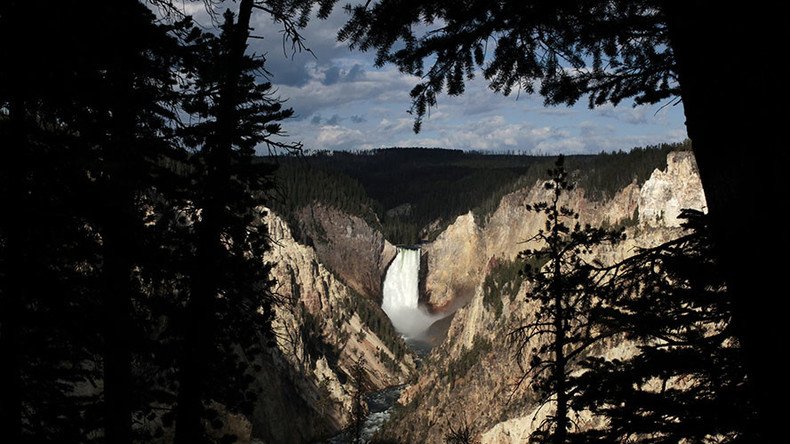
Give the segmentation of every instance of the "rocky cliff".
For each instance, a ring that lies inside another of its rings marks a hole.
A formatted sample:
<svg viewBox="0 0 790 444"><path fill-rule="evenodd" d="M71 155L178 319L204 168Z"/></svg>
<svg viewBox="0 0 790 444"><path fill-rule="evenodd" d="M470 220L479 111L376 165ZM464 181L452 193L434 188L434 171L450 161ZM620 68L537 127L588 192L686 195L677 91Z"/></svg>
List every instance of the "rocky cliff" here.
<svg viewBox="0 0 790 444"><path fill-rule="evenodd" d="M404 383L415 370L414 358L383 317L383 313L377 305L354 291L325 266L314 248L298 243L286 223L269 211L265 219L274 246L264 259L273 265L273 276L277 283L276 291L284 303L278 307L274 325L277 341L257 377L264 392L252 420L252 436L265 442L292 443L310 442L333 434L349 425L353 389L348 375L357 359L365 362L366 390L373 390Z"/></svg>
<svg viewBox="0 0 790 444"><path fill-rule="evenodd" d="M523 241L534 235L543 225L543 221L527 210L525 204L547 200L549 192L542 187L542 183L537 183L533 186L504 196L496 210L483 224L478 224L471 212L461 216L432 242L423 247L427 259L428 269L426 279L427 303L437 310L450 309L459 305L458 301L466 302L474 292L481 279L485 266L493 257L511 261L521 251L530 247ZM568 207L577 209L585 218L586 222L593 224L627 224L634 221L640 199L640 188L634 183L619 192L610 201L600 202L587 199L583 190L577 189L567 195L563 203Z"/></svg>
<svg viewBox="0 0 790 444"><path fill-rule="evenodd" d="M356 292L380 303L382 283L387 267L396 254L396 248L386 240L380 232L372 227L364 220L323 204L315 204L298 210L299 229L304 239L303 242L313 247L321 262L346 284Z"/></svg>
<svg viewBox="0 0 790 444"><path fill-rule="evenodd" d="M517 386L518 376L522 374L507 337L515 327L529 323L534 307L524 301L528 284L515 277L512 263L518 252L530 246L522 242L543 227L543 220L525 209L525 204L547 199L546 190L539 184L505 196L497 209L484 224L477 224L471 214L461 216L433 242L424 248L428 258L427 288L429 301L437 310L464 304L453 316L446 338L426 359L415 382L403 392L400 402L403 406L381 434L403 442L441 443L450 425L469 424L477 439L483 443L523 443L549 410L537 408L528 381ZM565 204L581 213L583 221L596 225L620 225L626 227L627 241L595 253L604 263L630 256L636 248L652 246L679 236L681 230L676 216L682 208L705 209L705 201L693 156L689 151L669 154L667 170L655 170L643 185L631 184L610 199L602 202L587 199L584 190L578 189L567 195ZM629 352L629 345L610 343L601 352L615 357ZM495 300L491 298L491 288L497 289Z"/></svg>
<svg viewBox="0 0 790 444"><path fill-rule="evenodd" d="M667 159L667 171L656 170L641 188L639 199L639 221L641 225L649 227L680 227L680 221L677 216L683 208L706 209L706 203L695 160L692 153L688 151L670 152Z"/></svg>
<svg viewBox="0 0 790 444"><path fill-rule="evenodd" d="M427 293L426 302L436 309L455 307L455 300L467 301L479 282L485 265L494 257L512 260L521 251L529 247L524 241L536 233L543 225L543 221L526 210L525 204L547 200L550 193L539 183L504 196L496 211L484 221L477 223L471 212L461 216L433 241L423 247L428 266L425 285ZM577 189L565 196L563 204L581 213L584 222L597 226L622 226L663 229L679 228L680 224L677 216L682 208L706 209L705 199L693 154L689 151L669 152L666 170L655 170L651 176L641 187L634 183L627 186L607 201L598 201L587 198L584 189Z"/></svg>

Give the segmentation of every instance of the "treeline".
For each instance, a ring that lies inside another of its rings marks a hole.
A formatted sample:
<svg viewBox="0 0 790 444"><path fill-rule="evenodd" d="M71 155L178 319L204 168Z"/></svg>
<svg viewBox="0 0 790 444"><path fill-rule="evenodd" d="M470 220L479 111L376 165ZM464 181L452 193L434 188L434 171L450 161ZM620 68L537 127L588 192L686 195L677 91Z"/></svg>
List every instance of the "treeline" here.
<svg viewBox="0 0 790 444"><path fill-rule="evenodd" d="M32 2L11 0L0 3L0 142L3 157L0 161L0 364L0 428L3 442L146 442L165 439L179 443L233 442L225 420L232 414L250 415L256 403L252 377L273 338L270 325L277 302L262 255L270 245L258 209L271 186L273 164L253 161L256 145L295 151L300 146L279 139L281 121L293 114L275 97L270 83L260 81L264 59L249 56L246 50L254 2L241 0L236 13L215 14L220 27L204 32L167 1L79 2ZM277 20L293 20L299 15L299 9L283 9Z"/></svg>
<svg viewBox="0 0 790 444"><path fill-rule="evenodd" d="M381 228L379 217L383 212L382 205L369 197L362 185L350 176L332 170L314 167L305 159L304 161L282 162L275 174L275 186L271 193L270 205L273 210L286 219L290 226L294 229L300 226L296 218L296 214L300 209L319 202L360 217L376 228Z"/></svg>
<svg viewBox="0 0 790 444"><path fill-rule="evenodd" d="M313 202L323 202L363 218L380 229L389 241L398 244L414 244L426 240L431 240L458 216L472 211L481 225L498 206L503 196L525 186L531 186L541 180L553 161L550 157L475 153L434 148L393 148L354 152L322 152L296 159L284 159L278 175L279 200L272 204L287 217L302 207ZM568 156L567 163L569 169L590 198L598 200L609 198L632 182L643 183L655 169L666 168L666 155L673 150L688 149L688 142L636 148L623 152Z"/></svg>
<svg viewBox="0 0 790 444"><path fill-rule="evenodd" d="M666 168L667 154L672 151L688 151L692 148L689 139L679 143L663 144L632 149L629 153L621 151L608 153L604 152L588 158L569 156L567 160L568 170L573 171L578 170L582 172L577 179L577 185L584 190L589 197L596 200L612 198L615 194L633 182L640 185L646 181L654 170Z"/></svg>

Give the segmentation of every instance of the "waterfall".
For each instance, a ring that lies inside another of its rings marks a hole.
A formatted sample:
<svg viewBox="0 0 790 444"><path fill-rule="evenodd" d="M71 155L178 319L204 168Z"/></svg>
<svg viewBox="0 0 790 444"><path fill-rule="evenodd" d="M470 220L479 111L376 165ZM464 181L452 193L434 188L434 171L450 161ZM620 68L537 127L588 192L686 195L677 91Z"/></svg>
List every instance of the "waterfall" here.
<svg viewBox="0 0 790 444"><path fill-rule="evenodd" d="M438 317L432 316L418 306L419 291L420 250L398 247L396 256L390 265L386 273L383 288L383 297L382 308L391 320L394 326L400 333L409 338L416 338L421 336Z"/></svg>

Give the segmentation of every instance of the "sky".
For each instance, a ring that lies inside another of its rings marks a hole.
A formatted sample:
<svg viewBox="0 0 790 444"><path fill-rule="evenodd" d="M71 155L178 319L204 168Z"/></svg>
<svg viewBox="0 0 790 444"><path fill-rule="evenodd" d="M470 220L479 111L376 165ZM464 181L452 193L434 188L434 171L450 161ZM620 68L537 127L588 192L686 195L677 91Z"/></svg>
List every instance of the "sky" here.
<svg viewBox="0 0 790 444"><path fill-rule="evenodd" d="M408 147L415 146L490 151L519 151L531 154L572 154L622 150L653 144L682 141L686 136L682 104L673 105L665 103L633 108L629 102L615 107L608 105L590 110L585 99L573 107L544 107L541 96L504 96L490 90L481 75L468 83L464 94L458 97L438 96L438 107L432 108L419 134L412 132L413 117L406 112L411 106L409 92L419 79L400 72L392 64L378 69L373 65L374 54L350 50L346 44L337 42L335 35L347 17L342 8L337 8L327 20L312 20L302 33L312 54L304 52L293 55L284 50L280 27L260 10L253 15L253 34L264 39L251 39L249 51L266 57L266 67L279 94L295 112L295 117L283 124L291 140L300 140L307 150L354 150L397 146ZM188 13L194 13L196 20L209 28L211 24L200 3L186 4Z"/></svg>

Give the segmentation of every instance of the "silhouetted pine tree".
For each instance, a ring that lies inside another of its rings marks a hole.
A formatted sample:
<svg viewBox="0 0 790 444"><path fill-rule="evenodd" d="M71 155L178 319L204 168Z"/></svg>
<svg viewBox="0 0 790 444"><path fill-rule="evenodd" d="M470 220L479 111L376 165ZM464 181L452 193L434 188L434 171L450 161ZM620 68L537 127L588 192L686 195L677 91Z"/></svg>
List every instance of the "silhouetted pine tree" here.
<svg viewBox="0 0 790 444"><path fill-rule="evenodd" d="M219 37L205 34L195 39L195 83L184 101L184 110L197 118L198 123L186 129L184 139L199 152L192 157L195 192L193 196L195 227L194 257L189 265L189 297L183 326L184 340L179 379L175 439L177 443L195 443L207 441L204 421L217 429L223 427L213 400L229 411L251 414L255 395L251 388L253 377L250 371L261 354L264 340L271 340L270 327L274 304L278 302L270 287L269 267L260 260L268 246L267 231L260 219L264 193L270 186L273 164L253 161L256 146L263 144L272 149L299 150L299 144L277 141L283 130L278 122L293 115L273 95L271 82L259 83L257 77L263 74L263 58L245 55L254 1L241 0L237 18L228 10Z"/></svg>
<svg viewBox="0 0 790 444"><path fill-rule="evenodd" d="M271 84L255 82L263 60L243 57L251 2L243 2L248 13L243 26L234 27L230 19L221 39L191 29L188 21L169 23L159 20L141 1L44 3L13 1L0 3L0 36L4 42L25 41L26 45L2 45L0 53L0 133L3 144L0 185L4 210L0 219L0 354L2 369L0 419L7 440L75 442L149 440L163 435L178 395L197 401L197 425L204 419L204 402L217 401L230 412L251 411L250 373L271 315L268 270L260 261L267 244L256 207L267 187L271 165L252 163L255 146L262 143L285 149L299 148L270 138L281 132L278 121L292 114L271 97ZM309 11L310 2L273 2L269 12L282 22ZM175 376L179 368L194 376L198 391L180 390ZM181 106L202 122L177 135ZM200 153L189 156L179 143L179 137ZM292 38L299 24L290 23ZM182 329L184 318L195 322ZM188 364L198 362L192 373Z"/></svg>
<svg viewBox="0 0 790 444"><path fill-rule="evenodd" d="M31 168L30 149L28 141L27 114L28 89L24 80L25 70L19 65L23 60L22 50L17 45L2 45L0 56L4 61L0 70L0 134L4 143L0 165L0 204L3 209L0 221L0 276L2 283L0 290L0 355L4 363L0 368L0 427L4 430L9 440L16 442L21 438L23 409L22 350L23 342L21 329L25 310L24 305L30 297L30 290L27 284L32 278L32 268L25 252L31 247L31 212L28 202L29 173ZM21 7L17 2L4 2L0 7L0 38L7 42L18 28L11 21L18 17Z"/></svg>
<svg viewBox="0 0 790 444"><path fill-rule="evenodd" d="M524 250L519 256L536 266L525 265L524 275L532 284L526 300L537 304L533 320L510 333L515 343L519 364L528 356L528 366L517 385L530 378L542 406L550 402L554 410L532 435L533 441L566 444L572 424L569 409L576 390L571 374L593 344L606 337L608 333L597 329L594 308L607 289L596 267L587 260L593 248L603 244L619 242L624 236L622 230L610 231L579 224L579 213L561 204L562 195L574 189L564 168L564 159L561 155L548 173L550 178L544 185L551 193L550 201L527 205L528 210L546 216L545 228L527 241L540 243L535 249Z"/></svg>
<svg viewBox="0 0 790 444"><path fill-rule="evenodd" d="M144 260L144 249L147 245L145 196L153 187L165 188L161 175L156 174L158 160L174 151L171 122L175 119L175 95L174 90L179 46L170 33L170 27L157 24L157 19L147 6L136 1L96 6L92 12L96 20L102 23L99 36L108 42L103 75L97 87L101 89L96 108L106 115L107 140L99 140L101 163L91 172L96 176L93 216L102 237L102 269L105 282L104 307L104 395L106 420L105 433L108 441L120 443L132 441L132 412L136 410L132 397L138 382L133 379L133 358L149 318L135 316L135 306L142 304L147 290L141 284L140 277L150 270Z"/></svg>
<svg viewBox="0 0 790 444"><path fill-rule="evenodd" d="M680 238L643 251L616 266L618 273L612 280L615 288L600 314L599 322L608 329L623 332L622 339L633 342L639 349L633 356L614 359L591 357L582 362L585 372L572 380L578 391L572 403L576 409L588 409L605 420L603 428L577 433L577 442L627 442L662 443L677 442L700 443L711 442L744 443L756 441L756 409L749 396L744 357L732 325L733 300L726 290L724 272L713 253L714 248L707 217L700 212L685 210L682 216L689 232Z"/></svg>

